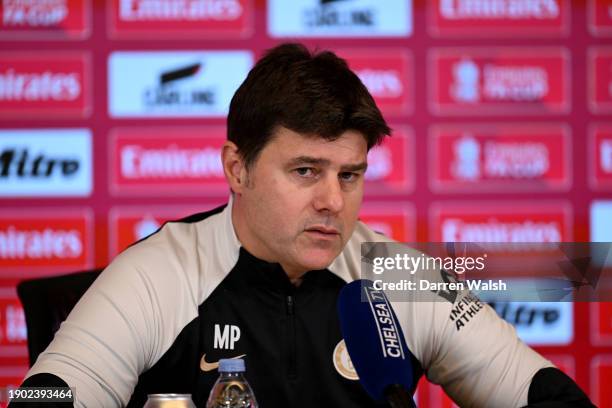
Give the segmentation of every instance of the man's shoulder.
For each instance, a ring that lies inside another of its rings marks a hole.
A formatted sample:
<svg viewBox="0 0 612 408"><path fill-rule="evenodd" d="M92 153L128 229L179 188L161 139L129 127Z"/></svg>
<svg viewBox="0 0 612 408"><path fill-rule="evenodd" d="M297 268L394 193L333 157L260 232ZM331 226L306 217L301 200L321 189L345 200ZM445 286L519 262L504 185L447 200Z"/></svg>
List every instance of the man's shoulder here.
<svg viewBox="0 0 612 408"><path fill-rule="evenodd" d="M361 221L358 221L353 232L344 249L341 255L348 256L356 256L360 258L361 246L362 244L370 242L381 243L398 242L387 236L382 232L377 231Z"/></svg>
<svg viewBox="0 0 612 408"><path fill-rule="evenodd" d="M135 242L123 251L118 257L127 257L146 261L150 256L154 259L162 256L167 259L176 256L183 256L198 251L198 244L206 244L208 240L210 245L214 244L215 234L224 233L216 230L222 229L224 212L226 205L222 205L211 210L192 214L175 220L171 220L166 222L154 232Z"/></svg>
<svg viewBox="0 0 612 408"><path fill-rule="evenodd" d="M127 248L115 258L102 275L122 275L122 280L131 275L139 281L147 281L161 290L167 290L179 284L183 288L187 287L194 291L194 297L202 301L210 292L209 285L216 285L231 268L238 252L231 243L233 231L227 231L227 217L223 206L207 212L194 214L178 220L167 222L154 233Z"/></svg>
<svg viewBox="0 0 612 408"><path fill-rule="evenodd" d="M361 221L357 221L355 229L351 237L350 241L358 242L360 244L363 242L396 242L395 240L388 236L382 231L378 231L375 227L373 228L367 224Z"/></svg>
<svg viewBox="0 0 612 408"><path fill-rule="evenodd" d="M154 232L140 239L127 248L124 252L136 252L156 251L162 249L172 252L180 249L189 247L196 239L201 240L212 234L213 226L217 218L221 218L226 205L223 205L208 211L195 213L175 220L171 220L166 222ZM203 235L198 237L198 234Z"/></svg>
<svg viewBox="0 0 612 408"><path fill-rule="evenodd" d="M392 239L379 232L376 231L363 222L358 221L355 226L354 230L339 256L333 262L328 269L347 282L351 281L355 279L359 279L359 275L361 266L361 244L368 242L394 242Z"/></svg>

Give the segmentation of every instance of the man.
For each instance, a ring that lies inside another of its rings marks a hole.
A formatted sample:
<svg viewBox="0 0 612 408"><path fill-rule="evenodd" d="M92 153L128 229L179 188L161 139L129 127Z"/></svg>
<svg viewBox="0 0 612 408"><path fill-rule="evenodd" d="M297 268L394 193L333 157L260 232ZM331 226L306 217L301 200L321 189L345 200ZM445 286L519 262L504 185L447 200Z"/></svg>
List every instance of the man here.
<svg viewBox="0 0 612 408"><path fill-rule="evenodd" d="M261 407L365 407L374 405L348 367L337 367L343 343L336 314L337 295L346 282L359 278L361 242L386 240L356 220L362 200L368 150L391 132L369 93L345 62L328 51L313 55L300 45L288 44L275 47L255 65L232 99L228 119L228 140L222 148L222 163L232 194L229 205L165 225L159 232L121 253L90 288L30 371L24 385L67 385L75 387L76 406L142 406L148 393L191 393L197 406L203 406L216 377L219 358L243 357L247 364L247 375ZM496 407L539 406L540 401L589 401L570 379L517 339L514 330L489 308L481 309L460 333L448 319L452 304L445 302L401 302L394 305L413 355L417 378L425 372L432 381L442 384L460 405Z"/></svg>

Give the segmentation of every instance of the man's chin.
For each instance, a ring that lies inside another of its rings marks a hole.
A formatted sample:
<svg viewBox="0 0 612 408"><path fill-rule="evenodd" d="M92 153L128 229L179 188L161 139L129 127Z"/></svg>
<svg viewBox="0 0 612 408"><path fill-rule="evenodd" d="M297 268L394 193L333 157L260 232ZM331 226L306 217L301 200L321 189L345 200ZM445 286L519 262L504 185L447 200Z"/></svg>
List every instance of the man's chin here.
<svg viewBox="0 0 612 408"><path fill-rule="evenodd" d="M303 265L306 269L311 270L315 270L326 269L333 262L335 258L339 255L340 251L331 249L325 250L318 249L314 250L305 251L302 255L304 257L303 261Z"/></svg>

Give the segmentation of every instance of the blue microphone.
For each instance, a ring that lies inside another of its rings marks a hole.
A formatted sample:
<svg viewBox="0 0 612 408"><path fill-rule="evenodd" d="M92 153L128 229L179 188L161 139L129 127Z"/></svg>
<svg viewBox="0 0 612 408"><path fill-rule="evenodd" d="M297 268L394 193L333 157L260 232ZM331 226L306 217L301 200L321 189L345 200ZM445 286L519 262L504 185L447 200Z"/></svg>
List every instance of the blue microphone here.
<svg viewBox="0 0 612 408"><path fill-rule="evenodd" d="M388 300L383 291L375 289L372 280L357 280L348 284L341 290L338 301L338 309L341 331L350 357L362 385L371 398L379 402L389 402L393 408L416 407L408 391L413 387L413 374L411 360L412 355L407 346L397 318Z"/></svg>

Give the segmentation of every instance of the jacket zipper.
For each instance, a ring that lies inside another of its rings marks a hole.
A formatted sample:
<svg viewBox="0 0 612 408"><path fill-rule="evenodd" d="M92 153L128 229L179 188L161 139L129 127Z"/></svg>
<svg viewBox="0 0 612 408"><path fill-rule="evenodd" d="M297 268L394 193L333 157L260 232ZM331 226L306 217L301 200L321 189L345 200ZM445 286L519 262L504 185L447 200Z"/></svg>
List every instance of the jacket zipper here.
<svg viewBox="0 0 612 408"><path fill-rule="evenodd" d="M294 378L297 377L297 357L295 327L294 300L292 295L287 295L286 300L287 311L288 319L289 341L289 346L288 371L287 375Z"/></svg>

